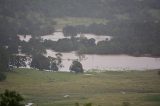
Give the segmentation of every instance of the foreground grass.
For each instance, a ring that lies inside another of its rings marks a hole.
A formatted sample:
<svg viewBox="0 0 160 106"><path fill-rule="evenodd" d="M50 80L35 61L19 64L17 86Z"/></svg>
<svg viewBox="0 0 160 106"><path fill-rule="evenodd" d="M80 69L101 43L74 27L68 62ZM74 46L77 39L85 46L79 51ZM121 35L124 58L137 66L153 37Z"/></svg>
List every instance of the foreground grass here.
<svg viewBox="0 0 160 106"><path fill-rule="evenodd" d="M91 75L77 74L72 73L54 72L49 72L37 71L29 69L18 69L13 72L6 73L8 77L5 82L0 82L0 92L2 92L6 89L15 90L22 94L26 100L26 102L31 102L35 103L35 106L74 106L75 103L78 102L82 104L90 102L95 106L122 106L122 102L129 102L133 106L160 106L160 77L157 73L157 71L148 71L140 72L136 71L128 72L113 72L95 73L91 73ZM66 95L70 96L67 98L63 97Z"/></svg>

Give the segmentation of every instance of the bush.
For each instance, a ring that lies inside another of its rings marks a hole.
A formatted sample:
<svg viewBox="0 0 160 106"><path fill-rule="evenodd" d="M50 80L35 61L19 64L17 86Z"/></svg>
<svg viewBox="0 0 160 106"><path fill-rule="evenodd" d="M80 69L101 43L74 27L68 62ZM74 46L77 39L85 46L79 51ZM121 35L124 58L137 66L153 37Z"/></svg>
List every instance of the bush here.
<svg viewBox="0 0 160 106"><path fill-rule="evenodd" d="M160 75L160 71L158 71L158 75Z"/></svg>
<svg viewBox="0 0 160 106"><path fill-rule="evenodd" d="M24 106L24 104L20 103L24 100L23 97L21 95L14 91L5 90L5 92L1 94L0 95L0 106Z"/></svg>
<svg viewBox="0 0 160 106"><path fill-rule="evenodd" d="M77 32L75 27L71 26L66 26L63 28L63 32L64 36L77 36Z"/></svg>
<svg viewBox="0 0 160 106"><path fill-rule="evenodd" d="M2 81L6 79L6 75L5 74L0 72L0 81Z"/></svg>
<svg viewBox="0 0 160 106"><path fill-rule="evenodd" d="M73 61L71 66L70 67L70 71L72 72L79 73L83 73L84 72L82 64L78 61Z"/></svg>
<svg viewBox="0 0 160 106"><path fill-rule="evenodd" d="M130 103L128 102L124 102L123 101L122 106L130 106Z"/></svg>
<svg viewBox="0 0 160 106"><path fill-rule="evenodd" d="M40 70L50 70L50 62L48 58L40 54L36 55L35 54L32 58L31 66L32 68L36 68Z"/></svg>
<svg viewBox="0 0 160 106"><path fill-rule="evenodd" d="M85 106L92 106L92 103L87 103L85 104L83 105Z"/></svg>
<svg viewBox="0 0 160 106"><path fill-rule="evenodd" d="M80 106L78 102L77 103L76 101L75 106Z"/></svg>

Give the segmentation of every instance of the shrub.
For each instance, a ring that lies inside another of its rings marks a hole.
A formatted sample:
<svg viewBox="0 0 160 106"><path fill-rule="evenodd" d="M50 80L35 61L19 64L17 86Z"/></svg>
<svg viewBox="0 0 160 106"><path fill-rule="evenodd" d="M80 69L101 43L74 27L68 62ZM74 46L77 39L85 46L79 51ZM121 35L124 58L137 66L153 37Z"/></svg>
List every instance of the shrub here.
<svg viewBox="0 0 160 106"><path fill-rule="evenodd" d="M77 103L76 101L75 106L80 106L78 102Z"/></svg>
<svg viewBox="0 0 160 106"><path fill-rule="evenodd" d="M5 74L0 72L0 81L2 81L6 79L6 75Z"/></svg>
<svg viewBox="0 0 160 106"><path fill-rule="evenodd" d="M87 103L85 104L83 105L85 106L92 106L92 103Z"/></svg>
<svg viewBox="0 0 160 106"><path fill-rule="evenodd" d="M158 75L160 75L160 71L158 71Z"/></svg>
<svg viewBox="0 0 160 106"><path fill-rule="evenodd" d="M130 103L128 102L124 102L123 101L122 106L130 106Z"/></svg>
<svg viewBox="0 0 160 106"><path fill-rule="evenodd" d="M21 95L14 91L5 90L5 92L1 94L0 95L0 106L24 106L24 104L20 103L24 100L23 97Z"/></svg>
<svg viewBox="0 0 160 106"><path fill-rule="evenodd" d="M84 72L82 64L78 61L73 61L71 67L70 65L70 70L71 72L82 73Z"/></svg>

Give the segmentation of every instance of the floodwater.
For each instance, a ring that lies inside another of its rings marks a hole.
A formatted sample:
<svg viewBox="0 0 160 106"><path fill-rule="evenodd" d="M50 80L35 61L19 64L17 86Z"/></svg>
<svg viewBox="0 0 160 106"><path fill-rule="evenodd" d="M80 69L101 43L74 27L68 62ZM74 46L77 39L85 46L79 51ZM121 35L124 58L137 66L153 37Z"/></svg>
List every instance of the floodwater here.
<svg viewBox="0 0 160 106"><path fill-rule="evenodd" d="M18 35L18 36L21 41L26 41L27 42L33 37L30 35Z"/></svg>
<svg viewBox="0 0 160 106"><path fill-rule="evenodd" d="M125 55L89 55L91 54L84 55L80 57L75 53L77 52L70 52L68 53L62 53L62 59L64 67L59 70L62 71L69 71L69 68L72 63L72 61L78 59L82 64L84 69L87 71L94 69L97 69L102 71L105 70L119 71L134 70L143 70L156 69L160 69L160 58L146 57L136 57ZM47 50L47 54L45 55L55 57L55 54L58 53L51 50Z"/></svg>
<svg viewBox="0 0 160 106"><path fill-rule="evenodd" d="M62 58L62 63L64 67L61 68L60 71L69 71L69 68L72 63L72 61L78 59L82 64L84 69L87 70L97 69L100 70L117 70L121 71L128 70L143 70L156 69L160 69L160 58L148 57L137 57L125 55L89 55L90 54L78 56L76 53L77 52L70 52L68 53L62 53L63 57ZM77 37L84 37L89 38L87 39L94 38L96 41L96 43L100 41L102 41L108 39L108 40L113 39L109 36L98 36L91 34L78 34ZM46 39L49 40L57 41L60 39L67 38L71 38L69 37L64 37L62 32L56 32L52 35L48 35L40 37L44 40ZM55 54L58 53L51 50L47 50L47 52L46 56L50 56L55 57ZM31 37L32 36L28 35L24 37L19 35L20 36L20 40L23 40L27 42Z"/></svg>
<svg viewBox="0 0 160 106"><path fill-rule="evenodd" d="M94 38L95 40L96 45L99 41L110 40L113 38L110 36L101 35L89 34L79 34L75 37L86 37L88 39ZM44 40L48 40L57 41L60 39L69 38L72 38L70 36L66 37L67 36L64 36L62 32L56 32L51 35L47 35L43 36L40 37ZM22 35L18 35L18 37L19 37L21 41L26 41L27 42L32 38L31 35L24 35L26 36Z"/></svg>
<svg viewBox="0 0 160 106"><path fill-rule="evenodd" d="M79 34L75 37L86 37L88 39L94 38L95 40L96 45L99 41L103 41L107 39L107 40L111 40L112 37L110 36L101 35L89 34ZM56 32L52 35L46 35L41 37L44 41L46 39L47 40L58 41L59 39L68 38L72 38L70 37L65 37L62 32Z"/></svg>

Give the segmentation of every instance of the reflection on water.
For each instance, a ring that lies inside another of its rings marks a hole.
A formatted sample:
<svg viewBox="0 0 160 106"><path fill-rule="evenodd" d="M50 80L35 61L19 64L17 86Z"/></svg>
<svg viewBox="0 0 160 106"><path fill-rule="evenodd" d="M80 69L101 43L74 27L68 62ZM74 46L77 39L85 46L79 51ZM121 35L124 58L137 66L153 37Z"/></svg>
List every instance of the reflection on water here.
<svg viewBox="0 0 160 106"><path fill-rule="evenodd" d="M159 69L160 67L160 58L144 57L136 57L125 55L85 55L85 56L81 61L82 64L84 69L87 70L95 69L104 70L137 70L157 69ZM61 63L65 66L59 70L61 71L69 71L69 66L71 65L72 61L72 60L79 59L75 52L72 52L68 53L62 53L63 55L63 63ZM56 52L55 52L51 50L47 50L47 56L55 56Z"/></svg>

